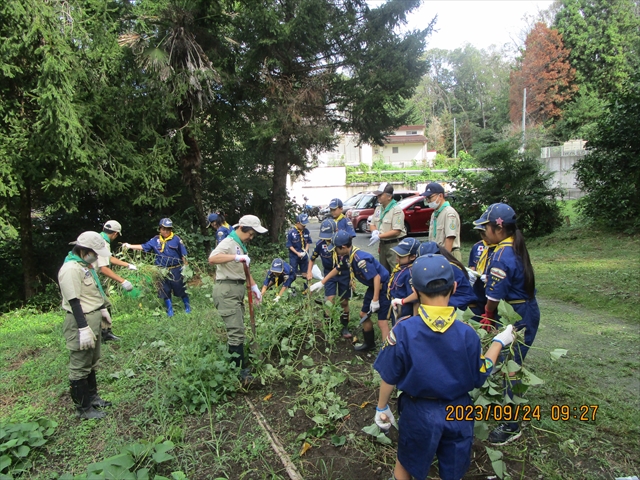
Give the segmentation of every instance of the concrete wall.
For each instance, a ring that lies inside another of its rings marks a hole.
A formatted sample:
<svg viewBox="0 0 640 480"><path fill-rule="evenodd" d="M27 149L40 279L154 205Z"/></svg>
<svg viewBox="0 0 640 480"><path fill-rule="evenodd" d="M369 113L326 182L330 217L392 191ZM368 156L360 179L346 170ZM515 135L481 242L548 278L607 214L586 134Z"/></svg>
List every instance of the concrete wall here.
<svg viewBox="0 0 640 480"><path fill-rule="evenodd" d="M390 163L399 167L408 167L417 164L417 165L426 164L427 158L427 144L413 143L401 144L395 143L385 145L382 147L377 146L373 148L373 159L376 160L380 158L384 160L385 163ZM393 148L397 148L398 152L393 154ZM376 149L378 153L376 155Z"/></svg>
<svg viewBox="0 0 640 480"><path fill-rule="evenodd" d="M346 167L323 167L314 169L303 177L298 179L292 183L290 177L287 178L287 182L289 197L293 199L295 197L295 202L301 205L304 203L303 198L308 197L308 204L313 206L320 205L327 205L332 198L339 198L344 199L348 198L346 183Z"/></svg>
<svg viewBox="0 0 640 480"><path fill-rule="evenodd" d="M562 156L558 157L554 156L541 159L545 166L546 170L553 173L553 181L555 185L557 185L566 190L566 194L565 199L576 199L581 197L585 194L576 186L576 172L572 169L575 162L583 156Z"/></svg>

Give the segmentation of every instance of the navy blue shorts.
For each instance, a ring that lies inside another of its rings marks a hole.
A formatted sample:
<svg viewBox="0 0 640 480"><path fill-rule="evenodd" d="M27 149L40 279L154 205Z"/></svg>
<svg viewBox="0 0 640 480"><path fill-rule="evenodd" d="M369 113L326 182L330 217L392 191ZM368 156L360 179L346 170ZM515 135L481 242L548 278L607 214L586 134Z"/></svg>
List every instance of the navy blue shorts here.
<svg viewBox="0 0 640 480"><path fill-rule="evenodd" d="M381 290L379 296L380 309L376 313L378 317L378 320L389 320L390 300L387 295L387 290L388 286L386 282L381 285ZM374 289L373 287L369 287L366 292L364 298L363 304L361 310L364 313L368 313L370 309L370 305L373 297Z"/></svg>
<svg viewBox="0 0 640 480"><path fill-rule="evenodd" d="M181 298L186 296L186 291L182 274L182 267L176 267L168 270L168 274L161 282L158 293L158 297L162 299L171 299L172 290L174 295Z"/></svg>
<svg viewBox="0 0 640 480"><path fill-rule="evenodd" d="M399 437L397 453L398 460L407 471L415 478L422 479L427 478L433 458L437 455L440 478L444 480L460 480L469 468L474 435L474 420L447 420L447 405L471 405L471 400L468 395L454 401L417 399L412 399L404 392L399 399L398 406L400 414L399 425Z"/></svg>
<svg viewBox="0 0 640 480"><path fill-rule="evenodd" d="M342 276L339 275L332 278L325 283L324 291L325 297L337 296L342 299L351 299L350 275Z"/></svg>
<svg viewBox="0 0 640 480"><path fill-rule="evenodd" d="M290 252L289 257L289 262L292 268L292 270L296 275L303 274L306 276L308 270L309 264L309 259L308 255L301 259L296 255Z"/></svg>
<svg viewBox="0 0 640 480"><path fill-rule="evenodd" d="M540 311L536 299L520 304L513 304L514 310L523 318L514 324L514 329L521 329L526 327L524 338L524 344L520 343L514 345L514 361L520 365L527 355L529 348L533 343L536 336L540 320Z"/></svg>

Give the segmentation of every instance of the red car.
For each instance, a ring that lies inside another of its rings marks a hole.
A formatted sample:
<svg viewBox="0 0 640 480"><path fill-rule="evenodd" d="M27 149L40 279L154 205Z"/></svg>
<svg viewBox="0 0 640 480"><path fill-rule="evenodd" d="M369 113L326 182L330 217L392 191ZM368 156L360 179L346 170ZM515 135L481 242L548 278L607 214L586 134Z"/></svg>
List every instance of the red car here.
<svg viewBox="0 0 640 480"><path fill-rule="evenodd" d="M365 192L359 200L356 205L351 207L345 214L351 221L356 231L364 232L366 231L367 219L374 213L377 203L377 196L372 193L374 192ZM396 191L392 197L397 201L416 195L419 192L413 191Z"/></svg>
<svg viewBox="0 0 640 480"><path fill-rule="evenodd" d="M427 204L426 198L420 195L414 195L416 196L407 197L397 203L403 210L405 217L405 227L408 234L428 233L430 220L433 213L434 209L428 207ZM367 230L369 233L372 217L369 217L367 224Z"/></svg>

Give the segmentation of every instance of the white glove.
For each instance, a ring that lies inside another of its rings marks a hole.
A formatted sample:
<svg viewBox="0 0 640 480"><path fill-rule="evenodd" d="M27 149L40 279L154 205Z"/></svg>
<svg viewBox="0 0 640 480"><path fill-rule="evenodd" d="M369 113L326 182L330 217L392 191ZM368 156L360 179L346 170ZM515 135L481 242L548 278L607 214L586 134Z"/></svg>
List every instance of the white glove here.
<svg viewBox="0 0 640 480"><path fill-rule="evenodd" d="M513 331L513 325L508 325L505 330L496 335L492 341L501 343L504 348L509 345L515 340L515 335Z"/></svg>
<svg viewBox="0 0 640 480"><path fill-rule="evenodd" d="M128 269L131 270L138 270L136 265L129 263L128 265Z"/></svg>
<svg viewBox="0 0 640 480"><path fill-rule="evenodd" d="M393 424L397 429L397 423L393 414L390 409L388 405L381 411L377 406L376 409L375 422L378 427L384 431L388 431ZM387 418L384 422L381 416L385 414Z"/></svg>
<svg viewBox="0 0 640 480"><path fill-rule="evenodd" d="M397 309L395 308L400 308L403 304L403 299L395 298L393 300L392 298L391 304L392 308Z"/></svg>
<svg viewBox="0 0 640 480"><path fill-rule="evenodd" d="M131 282L127 280L124 280L121 285L127 291L131 291L133 288L133 286Z"/></svg>
<svg viewBox="0 0 640 480"><path fill-rule="evenodd" d="M96 337L92 330L90 326L83 327L78 330L79 334L79 344L80 350L90 349L95 347Z"/></svg>
<svg viewBox="0 0 640 480"><path fill-rule="evenodd" d="M109 312L107 308L101 308L100 311L102 315L103 319L102 320L103 324L106 323L109 325L107 326L111 326L112 322L112 320Z"/></svg>
<svg viewBox="0 0 640 480"><path fill-rule="evenodd" d="M368 245L369 246L371 246L380 241L380 234L379 230L374 230L371 234L371 239Z"/></svg>
<svg viewBox="0 0 640 480"><path fill-rule="evenodd" d="M378 301L371 301L370 306L370 311L373 312L377 312L380 308L380 302Z"/></svg>
<svg viewBox="0 0 640 480"><path fill-rule="evenodd" d="M245 262L248 267L250 264L250 259L248 255L236 255L234 260L236 261L234 262Z"/></svg>
<svg viewBox="0 0 640 480"><path fill-rule="evenodd" d="M262 301L262 295L260 290L256 284L255 284L251 286L251 290L253 294L255 300L259 303Z"/></svg>
<svg viewBox="0 0 640 480"><path fill-rule="evenodd" d="M125 250L130 248L131 246L131 244L129 243L123 243L122 246L123 250L124 248Z"/></svg>
<svg viewBox="0 0 640 480"><path fill-rule="evenodd" d="M320 282L311 285L310 290L312 293L318 291L324 287L324 285Z"/></svg>
<svg viewBox="0 0 640 480"><path fill-rule="evenodd" d="M281 297L279 295L275 297L273 301L273 303L278 303Z"/></svg>
<svg viewBox="0 0 640 480"><path fill-rule="evenodd" d="M298 252L297 254L300 259L304 259L306 255L306 251L302 251L304 252Z"/></svg>
<svg viewBox="0 0 640 480"><path fill-rule="evenodd" d="M487 283L487 278L486 274L484 274L480 276L480 280L485 284Z"/></svg>

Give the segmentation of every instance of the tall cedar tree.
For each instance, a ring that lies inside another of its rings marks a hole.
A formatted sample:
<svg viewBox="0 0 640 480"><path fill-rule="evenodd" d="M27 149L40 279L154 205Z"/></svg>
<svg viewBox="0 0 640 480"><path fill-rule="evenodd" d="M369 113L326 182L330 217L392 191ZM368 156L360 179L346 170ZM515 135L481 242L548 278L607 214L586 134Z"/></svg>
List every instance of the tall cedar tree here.
<svg viewBox="0 0 640 480"><path fill-rule="evenodd" d="M520 123L522 115L523 89L527 88L527 98L526 113L529 121L535 124L552 122L560 118L562 114L562 106L572 98L578 87L575 81L575 69L571 67L569 60L569 50L564 47L561 34L557 30L548 28L544 23L538 22L527 36L519 70L511 72L510 93L509 101L511 121L515 124Z"/></svg>

